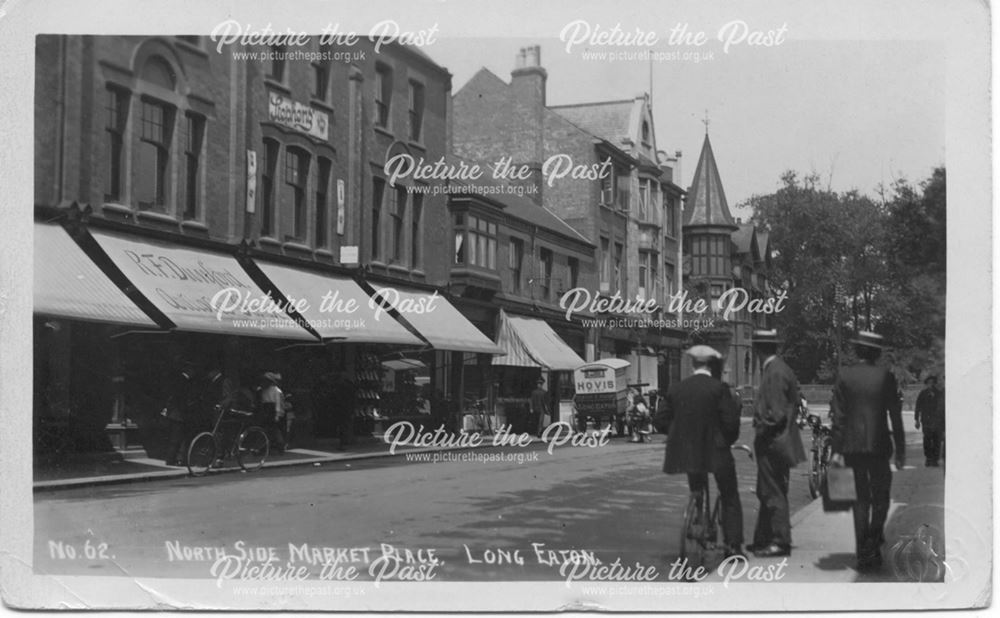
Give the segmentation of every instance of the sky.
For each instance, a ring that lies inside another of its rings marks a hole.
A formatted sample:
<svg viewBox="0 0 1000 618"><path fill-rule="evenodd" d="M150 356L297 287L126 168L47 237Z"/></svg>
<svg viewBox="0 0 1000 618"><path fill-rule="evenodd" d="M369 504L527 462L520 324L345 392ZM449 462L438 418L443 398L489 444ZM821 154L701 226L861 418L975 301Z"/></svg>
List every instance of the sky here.
<svg viewBox="0 0 1000 618"><path fill-rule="evenodd" d="M519 48L530 45L541 45L541 62L547 71L547 102L552 105L631 98L652 88L654 123L658 149L669 151L682 150L681 186L689 186L704 139L706 112L711 140L729 202L736 216L749 214L734 207L751 196L776 191L784 170L820 174L821 184L839 192L854 189L870 195L901 177L917 182L929 177L934 167L945 164L945 56L942 45L930 41L856 40L785 40L779 47L733 47L725 54L721 43L713 40L701 47L670 47L661 43L651 48L664 52L694 50L700 61L678 59L608 61L583 56L588 51L635 49L579 45L567 52L559 36L525 38L443 38L424 50L453 74L453 92L457 92L479 68L486 67L508 82Z"/></svg>

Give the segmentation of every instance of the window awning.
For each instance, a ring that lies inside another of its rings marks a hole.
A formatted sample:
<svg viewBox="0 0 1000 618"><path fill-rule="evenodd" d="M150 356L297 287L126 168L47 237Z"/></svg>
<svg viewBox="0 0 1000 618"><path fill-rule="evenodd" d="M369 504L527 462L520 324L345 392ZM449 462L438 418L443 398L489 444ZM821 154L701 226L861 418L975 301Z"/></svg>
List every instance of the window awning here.
<svg viewBox="0 0 1000 618"><path fill-rule="evenodd" d="M493 365L528 367L539 367L559 371L576 369L585 363L555 332L545 321L538 319L509 316L501 309L501 321L497 344L506 352L505 356L493 358Z"/></svg>
<svg viewBox="0 0 1000 618"><path fill-rule="evenodd" d="M372 285L376 293L375 302L385 302L401 311L400 315L428 341L433 348L440 350L493 354L504 354L503 350L495 344L467 319L450 303L435 292L429 293L402 288Z"/></svg>
<svg viewBox="0 0 1000 618"><path fill-rule="evenodd" d="M255 260L256 264L287 299L304 299L309 307L300 312L321 337L361 343L380 343L424 346L423 342L386 312L377 310L370 296L351 278L312 272L281 265Z"/></svg>
<svg viewBox="0 0 1000 618"><path fill-rule="evenodd" d="M175 324L178 330L222 334L316 341L315 337L289 317L280 306L257 286L233 256L174 245L147 239L139 239L93 230L93 236L115 264L128 278L134 286Z"/></svg>
<svg viewBox="0 0 1000 618"><path fill-rule="evenodd" d="M61 226L36 223L34 227L34 266L33 309L35 313L74 319L151 327L157 326L84 252Z"/></svg>

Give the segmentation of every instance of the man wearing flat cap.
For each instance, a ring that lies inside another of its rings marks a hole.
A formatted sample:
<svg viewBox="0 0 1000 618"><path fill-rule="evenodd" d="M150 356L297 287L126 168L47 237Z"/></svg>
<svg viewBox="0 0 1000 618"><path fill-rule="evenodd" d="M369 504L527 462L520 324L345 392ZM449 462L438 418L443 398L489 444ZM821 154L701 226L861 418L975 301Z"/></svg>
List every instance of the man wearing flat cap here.
<svg viewBox="0 0 1000 618"><path fill-rule="evenodd" d="M879 334L861 331L851 341L861 362L853 366L841 369L834 387L831 409L833 450L854 473L857 499L853 507L857 565L859 570L875 570L882 566L881 547L884 543L884 529L889 507L892 476L889 461L895 449L896 468L901 470L905 463L905 441L896 379L890 371L875 364L884 348L883 338ZM887 418L892 424L891 435Z"/></svg>
<svg viewBox="0 0 1000 618"><path fill-rule="evenodd" d="M699 344L686 351L692 358L694 371L691 376L671 386L664 398L664 404L653 420L656 430L668 434L663 471L668 474L687 473L689 489L693 492L700 491L708 482L707 474L713 473L722 504L722 524L726 556L742 555L743 531L743 519L734 460L730 448L738 437L740 425L739 406L732 398L728 386L711 375L709 368L710 359L722 357L715 349Z"/></svg>
<svg viewBox="0 0 1000 618"><path fill-rule="evenodd" d="M793 371L777 354L779 340L776 330L756 330L753 335L752 343L759 357L763 359L763 373L755 404L754 420L755 436L754 446L758 468L756 493L760 503L753 543L749 548L757 557L789 556L791 549L791 530L788 494L790 469L807 459L795 418L799 404L799 386Z"/></svg>

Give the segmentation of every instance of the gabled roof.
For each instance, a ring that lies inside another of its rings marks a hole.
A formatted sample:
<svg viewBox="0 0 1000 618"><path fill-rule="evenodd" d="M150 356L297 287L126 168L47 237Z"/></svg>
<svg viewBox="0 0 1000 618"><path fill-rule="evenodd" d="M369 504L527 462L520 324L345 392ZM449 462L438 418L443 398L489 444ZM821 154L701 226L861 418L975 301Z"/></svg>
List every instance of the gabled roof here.
<svg viewBox="0 0 1000 618"><path fill-rule="evenodd" d="M684 226L723 226L738 229L730 212L709 138L706 132L701 152L684 209Z"/></svg>
<svg viewBox="0 0 1000 618"><path fill-rule="evenodd" d="M574 124L594 135L619 146L624 138L631 138L631 124L633 109L635 103L634 99L581 104L554 106L548 106Z"/></svg>
<svg viewBox="0 0 1000 618"><path fill-rule="evenodd" d="M760 261L761 254L757 240L758 236L755 225L751 223L742 223L738 225L738 229L731 234L731 238L739 255L749 254L754 262Z"/></svg>
<svg viewBox="0 0 1000 618"><path fill-rule="evenodd" d="M769 239L769 232L762 229L756 229L756 238L760 254L762 260L766 260L770 254Z"/></svg>

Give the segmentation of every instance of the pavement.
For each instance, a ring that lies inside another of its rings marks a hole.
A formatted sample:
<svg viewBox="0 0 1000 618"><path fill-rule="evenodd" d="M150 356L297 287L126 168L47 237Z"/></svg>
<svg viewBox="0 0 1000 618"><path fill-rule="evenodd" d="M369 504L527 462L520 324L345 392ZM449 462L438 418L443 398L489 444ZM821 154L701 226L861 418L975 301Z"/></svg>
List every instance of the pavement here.
<svg viewBox="0 0 1000 618"><path fill-rule="evenodd" d="M876 573L860 573L855 569L853 525L851 512L824 513L821 499L808 502L797 499L792 502L793 550L783 569L785 582L842 582L941 581L948 567L944 562L944 467L924 467L920 433L913 429L912 414L904 413L904 424L907 430L907 467L893 474L892 503L886 528L885 567ZM166 466L160 461L143 457L144 453L135 453L119 462L86 462L57 469L36 469L35 492L92 486L187 477L187 469ZM331 446L290 450L269 460L264 467L322 466L340 462L397 457L401 462L403 453L455 451L463 448L406 448L398 450L395 456L388 452L388 445L379 442L355 446L348 451L340 451ZM804 465L793 471L795 497L801 499ZM752 494L744 497L747 525L751 527L755 516ZM741 479L741 488L752 489L752 464L748 464L750 478ZM782 559L752 559L753 564L780 564ZM686 493L680 485L673 491L680 501L686 500ZM213 474L218 482L225 482L225 476ZM394 459L384 459L384 465L394 465Z"/></svg>

